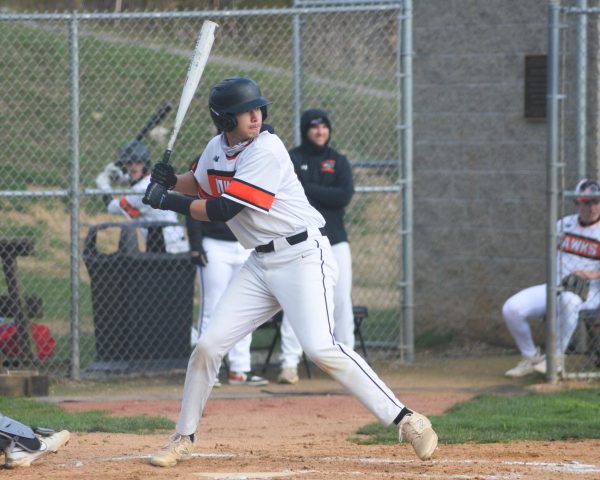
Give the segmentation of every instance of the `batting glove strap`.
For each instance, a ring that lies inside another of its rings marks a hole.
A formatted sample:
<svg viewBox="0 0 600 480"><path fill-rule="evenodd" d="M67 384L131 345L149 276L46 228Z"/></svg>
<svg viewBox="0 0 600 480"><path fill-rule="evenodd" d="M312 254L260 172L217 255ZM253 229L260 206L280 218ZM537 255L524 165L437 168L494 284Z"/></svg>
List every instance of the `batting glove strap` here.
<svg viewBox="0 0 600 480"><path fill-rule="evenodd" d="M169 210L186 215L190 215L190 208L191 204L194 200L193 198L175 193L164 193L161 197L159 203L158 208L162 210Z"/></svg>

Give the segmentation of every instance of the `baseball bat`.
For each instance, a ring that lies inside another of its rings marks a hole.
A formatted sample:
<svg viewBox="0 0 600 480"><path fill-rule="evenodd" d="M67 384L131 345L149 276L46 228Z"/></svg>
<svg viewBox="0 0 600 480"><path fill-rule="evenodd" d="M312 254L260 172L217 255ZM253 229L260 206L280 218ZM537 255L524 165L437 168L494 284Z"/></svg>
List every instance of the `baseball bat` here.
<svg viewBox="0 0 600 480"><path fill-rule="evenodd" d="M218 26L216 23L209 20L205 20L200 31L187 72L185 81L177 111L175 120L171 135L162 159L163 162L169 163L171 155L178 133L198 85L208 59L214 40L215 31Z"/></svg>
<svg viewBox="0 0 600 480"><path fill-rule="evenodd" d="M164 102L160 107L150 118L146 123L143 128L139 131L135 137L135 140L141 141L144 136L151 130L160 123L165 116L172 110L172 105L168 102Z"/></svg>

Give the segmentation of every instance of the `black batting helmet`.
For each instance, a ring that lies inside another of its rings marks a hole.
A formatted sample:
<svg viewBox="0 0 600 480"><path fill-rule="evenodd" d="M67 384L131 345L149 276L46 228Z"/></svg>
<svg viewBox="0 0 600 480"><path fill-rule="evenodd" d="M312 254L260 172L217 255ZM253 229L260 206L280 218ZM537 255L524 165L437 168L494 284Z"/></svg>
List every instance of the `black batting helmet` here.
<svg viewBox="0 0 600 480"><path fill-rule="evenodd" d="M262 96L260 89L256 82L249 78L237 76L224 79L212 88L209 95L209 108L212 119L216 127L223 132L229 132L237 126L236 113L245 112L249 111L260 106L262 112L263 122L267 117L267 105L272 103Z"/></svg>
<svg viewBox="0 0 600 480"><path fill-rule="evenodd" d="M143 162L147 168L150 164L150 154L148 148L141 142L137 140L132 141L119 147L119 163L122 165L127 165L128 163L139 162Z"/></svg>

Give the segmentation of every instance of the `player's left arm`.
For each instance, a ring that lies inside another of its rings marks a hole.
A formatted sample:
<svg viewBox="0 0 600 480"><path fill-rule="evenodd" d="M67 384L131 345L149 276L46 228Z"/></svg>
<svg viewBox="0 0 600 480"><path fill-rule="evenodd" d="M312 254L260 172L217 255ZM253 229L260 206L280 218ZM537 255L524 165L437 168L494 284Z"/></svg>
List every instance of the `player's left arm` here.
<svg viewBox="0 0 600 480"><path fill-rule="evenodd" d="M579 270L572 272L572 274L579 276L588 280L596 280L600 279L600 270Z"/></svg>
<svg viewBox="0 0 600 480"><path fill-rule="evenodd" d="M310 202L326 208L345 208L350 202L354 192L352 173L350 165L345 156L340 155L336 159L335 176L334 181L330 184L325 185L312 182L307 182L303 183L304 190Z"/></svg>

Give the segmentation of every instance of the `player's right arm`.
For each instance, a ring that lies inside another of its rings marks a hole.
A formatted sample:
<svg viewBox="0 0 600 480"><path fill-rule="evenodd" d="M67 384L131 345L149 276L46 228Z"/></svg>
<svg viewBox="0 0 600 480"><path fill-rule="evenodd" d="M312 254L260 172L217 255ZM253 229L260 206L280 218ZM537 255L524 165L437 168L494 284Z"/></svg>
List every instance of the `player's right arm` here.
<svg viewBox="0 0 600 480"><path fill-rule="evenodd" d="M177 181L173 189L175 191L181 193L185 195L196 196L198 195L197 182L192 171L189 171L183 174L176 175Z"/></svg>

